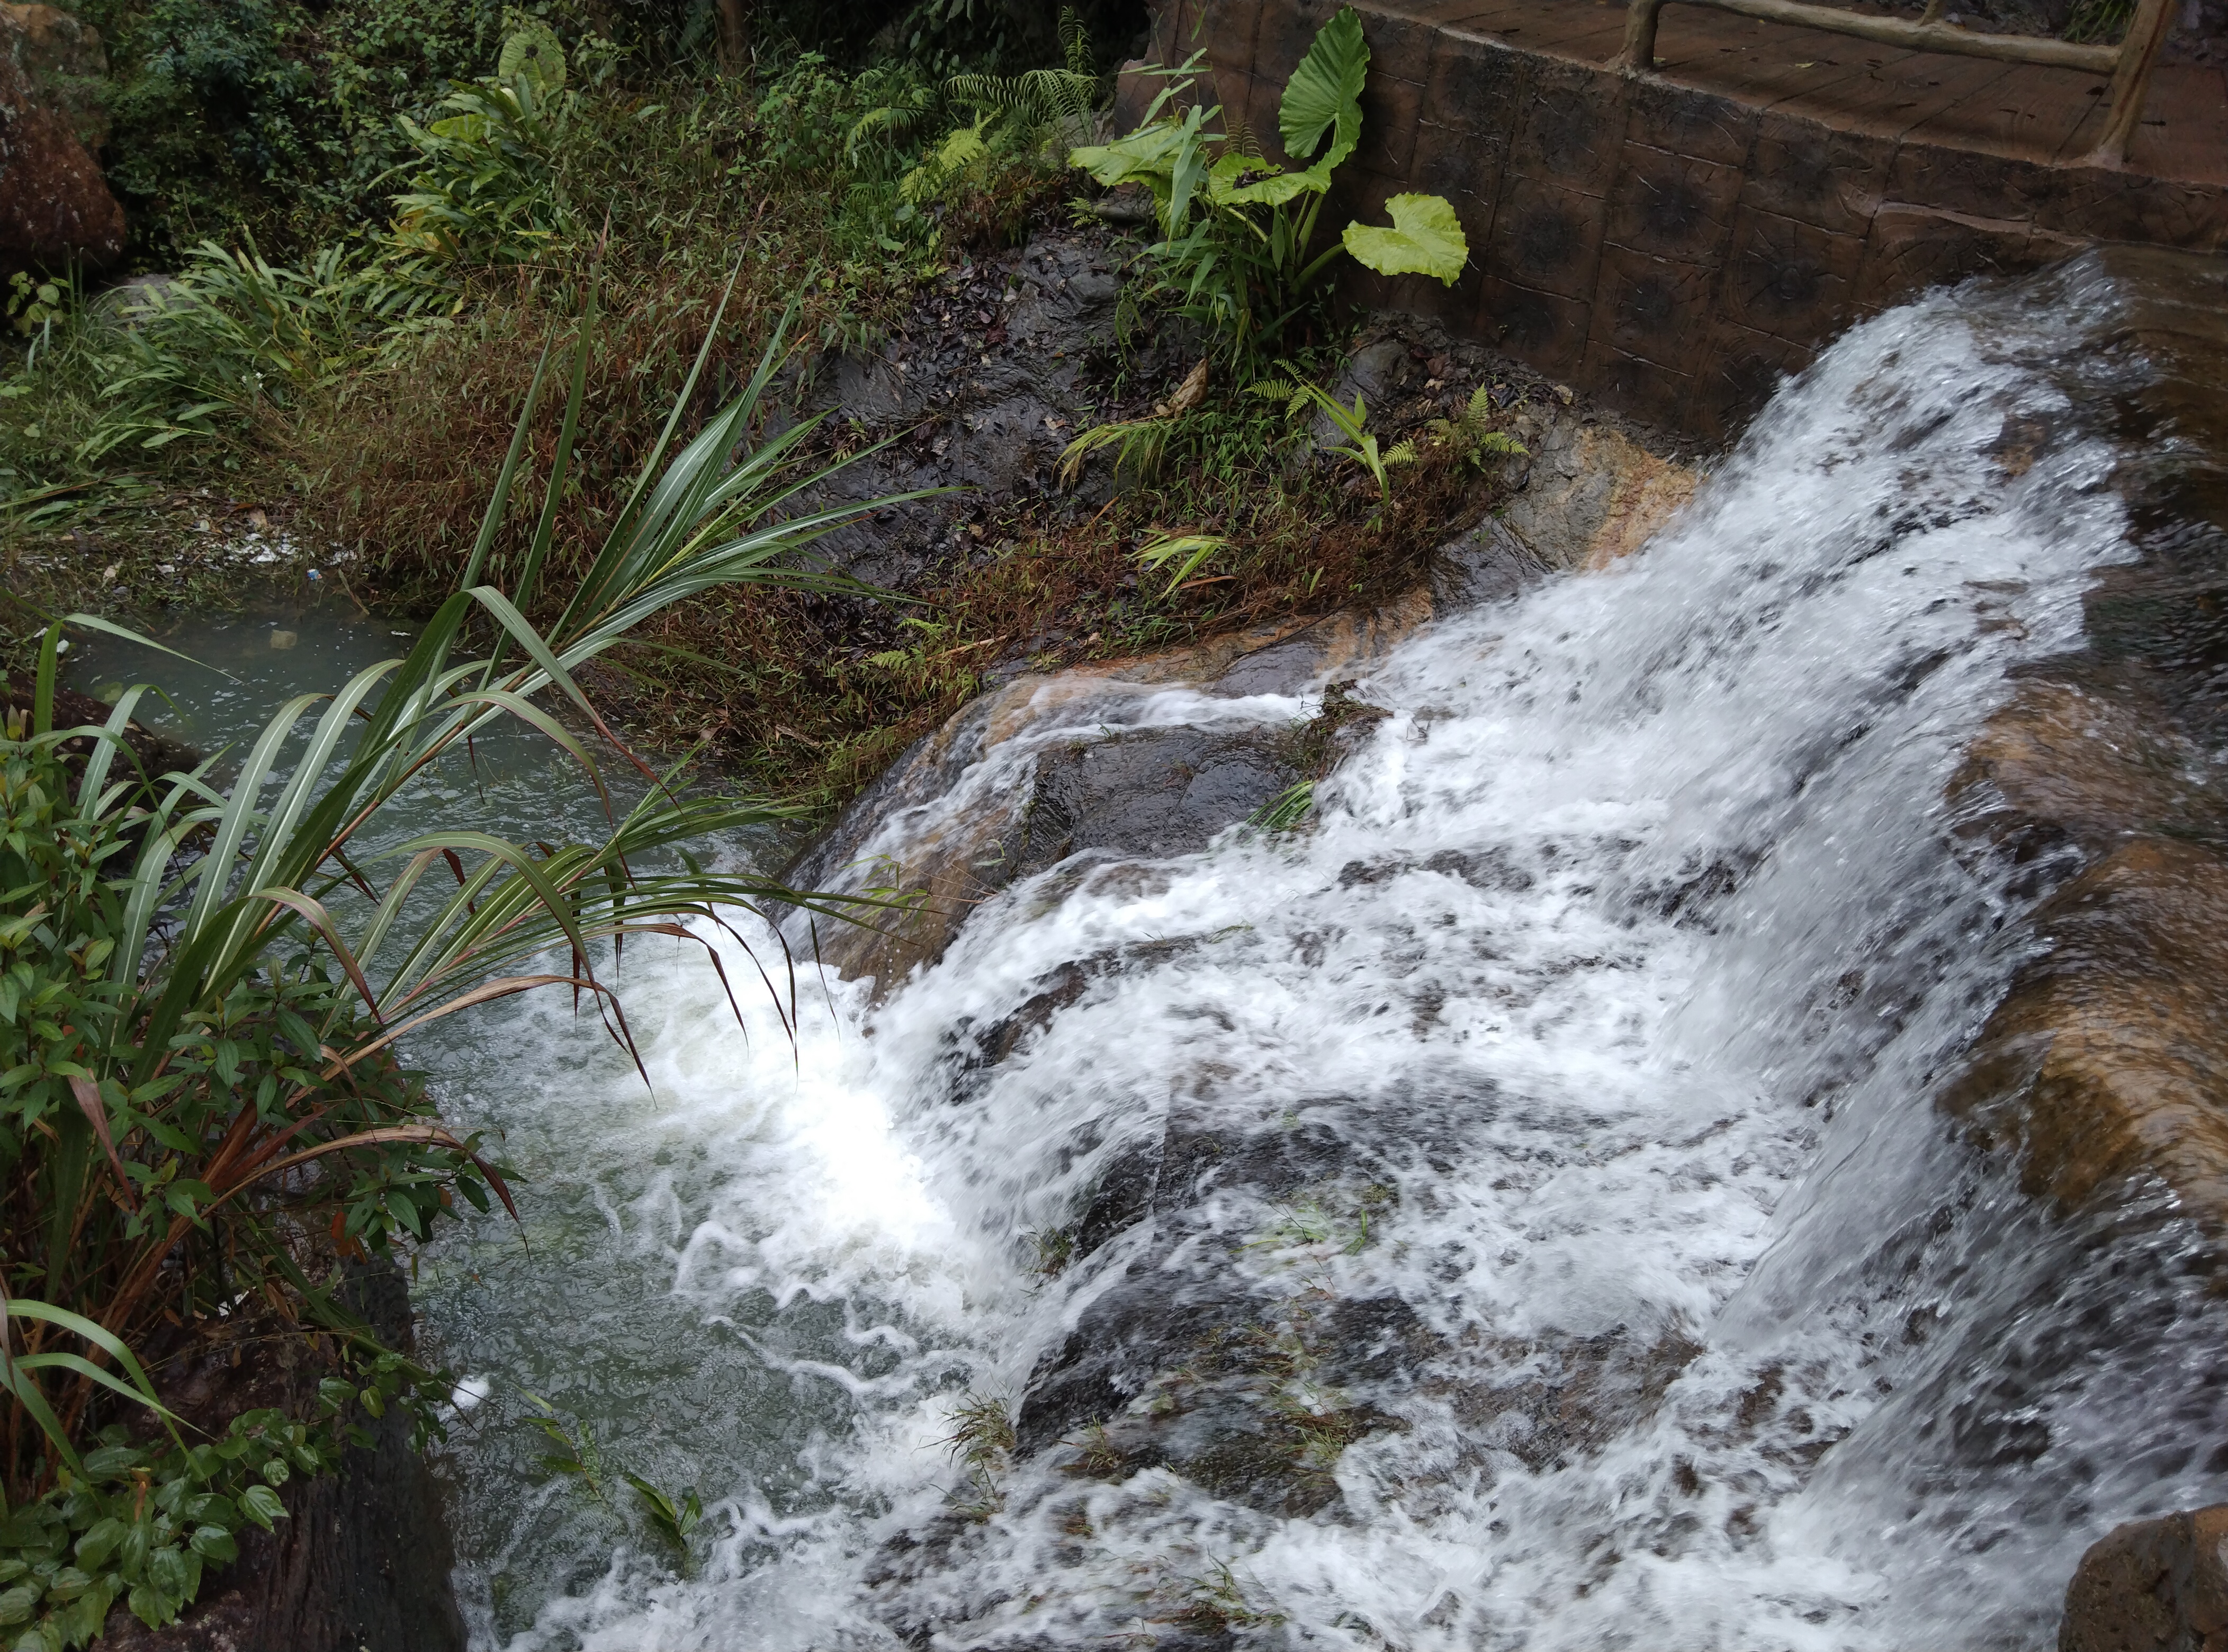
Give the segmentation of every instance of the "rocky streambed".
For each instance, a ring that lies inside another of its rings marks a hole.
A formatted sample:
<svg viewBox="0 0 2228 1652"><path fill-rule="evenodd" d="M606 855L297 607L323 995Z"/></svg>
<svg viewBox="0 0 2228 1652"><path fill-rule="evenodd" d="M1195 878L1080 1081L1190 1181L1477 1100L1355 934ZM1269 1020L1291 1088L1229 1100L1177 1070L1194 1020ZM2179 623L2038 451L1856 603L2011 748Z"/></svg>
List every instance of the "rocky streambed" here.
<svg viewBox="0 0 2228 1652"><path fill-rule="evenodd" d="M2216 1514L2228 1412L2217 1285L2221 1152L2227 541L2222 271L2204 261L2116 253L2013 286L1938 296L1861 328L1783 397L1711 477L1547 394L1532 406L1527 474L1504 509L1444 546L1399 601L1051 674L1008 662L983 695L901 759L793 869L792 881L880 892L893 903L873 929L788 919L789 950L826 973L740 1032L702 979L647 964L633 990L652 1088L547 1012L497 1029L461 1071L459 1117L509 1131L554 1212L527 1259L494 1227L427 1256L419 1306L439 1352L497 1387L529 1385L656 1482L698 1489L707 1514L683 1559L625 1507L578 1499L473 1419L448 1459L470 1639L479 1647L1170 1646L2197 1647L2218 1629ZM1405 337L1381 370L1429 374Z"/></svg>

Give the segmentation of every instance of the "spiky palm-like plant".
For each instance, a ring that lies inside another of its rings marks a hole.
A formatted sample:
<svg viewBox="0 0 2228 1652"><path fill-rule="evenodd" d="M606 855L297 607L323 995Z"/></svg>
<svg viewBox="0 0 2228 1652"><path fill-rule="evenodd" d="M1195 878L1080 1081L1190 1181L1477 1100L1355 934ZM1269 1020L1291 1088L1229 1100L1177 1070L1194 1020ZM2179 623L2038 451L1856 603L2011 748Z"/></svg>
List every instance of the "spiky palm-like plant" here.
<svg viewBox="0 0 2228 1652"><path fill-rule="evenodd" d="M278 1480L334 1462L360 1408L381 1409L411 1378L306 1271L315 1255L426 1239L456 1192L479 1207L512 1196L477 1139L452 1132L398 1055L400 1042L447 1015L546 986L595 1003L615 1038L633 1049L610 970L626 940L659 935L700 944L715 969L731 907L772 900L835 907L752 874L706 871L685 846L788 811L767 804L683 797L613 737L579 681L579 671L656 613L723 584L861 589L797 557L818 535L896 500L814 508L808 496L831 472L803 459L812 420L753 439L784 353L784 318L743 391L684 442L681 426L719 329L719 316L624 507L546 631L525 616L539 606L583 407L589 326L582 326L546 497L510 579L487 577L552 356L546 351L458 585L402 656L368 668L330 695L302 695L272 716L224 786L207 763L189 774L135 775L123 737L141 691L126 692L101 727L52 727L61 622L46 633L30 707L0 738L0 1260L6 1291L0 1382L8 1391L0 1543L0 1618L63 1646L89 1639L118 1598L151 1624L174 1618L241 1522L270 1523ZM335 1386L317 1424L251 1412L224 1441L191 1444L164 1412L136 1354L167 1320L181 1333L253 1297L356 1345L355 1379ZM464 822L410 835L390 823L413 783L504 720L538 730L611 801L592 743L599 736L642 771L645 791L597 842L520 845ZM150 1410L169 1434L146 1445L124 1423ZM465 657L476 617L491 644Z"/></svg>

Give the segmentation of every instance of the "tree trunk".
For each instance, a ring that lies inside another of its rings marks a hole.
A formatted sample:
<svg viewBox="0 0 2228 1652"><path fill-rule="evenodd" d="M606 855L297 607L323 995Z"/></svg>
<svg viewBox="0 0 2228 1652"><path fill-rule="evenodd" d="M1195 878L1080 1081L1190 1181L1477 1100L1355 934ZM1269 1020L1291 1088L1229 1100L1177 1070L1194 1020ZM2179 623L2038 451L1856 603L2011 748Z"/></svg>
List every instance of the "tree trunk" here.
<svg viewBox="0 0 2228 1652"><path fill-rule="evenodd" d="M752 59L748 0L717 0L717 61L721 74L738 75L747 72Z"/></svg>

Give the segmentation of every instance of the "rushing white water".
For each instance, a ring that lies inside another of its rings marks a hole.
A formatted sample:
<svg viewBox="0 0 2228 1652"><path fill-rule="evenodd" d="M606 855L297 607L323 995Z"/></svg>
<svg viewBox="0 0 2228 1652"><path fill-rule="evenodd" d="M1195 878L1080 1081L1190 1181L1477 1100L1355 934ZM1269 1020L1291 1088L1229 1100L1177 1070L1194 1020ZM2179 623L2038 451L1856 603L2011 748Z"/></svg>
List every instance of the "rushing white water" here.
<svg viewBox="0 0 2228 1652"><path fill-rule="evenodd" d="M615 1462L703 1494L708 1514L685 1576L644 1526L537 1473L480 1407L461 1420L463 1581L479 1646L529 1649L1210 1645L1554 1649L2031 1647L2047 1643L2071 1560L2111 1521L2188 1502L2203 1484L2190 1405L2218 1330L2167 1215L2104 1254L2077 1225L2039 1213L1934 1110L1938 1076L2000 996L2024 942L1999 870L1950 835L1943 784L2015 666L2073 644L2089 572L2126 552L2106 442L2071 433L2016 477L1991 456L2008 419L2067 419L2065 392L2029 365L2081 324L2079 290L2046 303L1933 298L1861 326L1782 394L1679 522L1626 565L1431 626L1356 690L1391 714L1322 791L1309 829L1271 841L1239 830L1195 857L1053 873L978 910L944 961L873 1007L861 983L807 983L793 1048L759 995L743 1035L709 975L682 957L631 976L652 1087L545 1002L478 1050L458 1111L503 1127L528 1173L530 1252L492 1225L429 1256L426 1303L446 1357L592 1418ZM961 1393L1005 1397L1120 1344L1138 1353L1129 1439L1176 1405L1157 1467L1049 1445L1002 1471L1002 1507L951 1517L965 1479L942 1444ZM1310 1495L1211 1494L1182 1441L1198 1307L1258 1351L1240 1381L1261 1413L1315 1426ZM1309 705L1130 689L1070 716L1060 739L1201 715L1289 721ZM1047 1280L1032 1237L1077 1222L1137 1156L1160 1156L1160 1189ZM996 1025L1076 960L1080 989L999 1065L966 1070L967 1030ZM1034 748L1011 741L884 844L1018 783Z"/></svg>

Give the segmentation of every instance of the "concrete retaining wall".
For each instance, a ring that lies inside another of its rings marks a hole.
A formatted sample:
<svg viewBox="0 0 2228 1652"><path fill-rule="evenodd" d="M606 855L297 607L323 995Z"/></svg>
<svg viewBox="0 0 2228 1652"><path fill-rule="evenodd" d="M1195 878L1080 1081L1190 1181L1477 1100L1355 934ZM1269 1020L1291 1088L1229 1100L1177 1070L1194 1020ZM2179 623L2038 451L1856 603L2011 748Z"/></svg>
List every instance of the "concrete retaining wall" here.
<svg viewBox="0 0 2228 1652"><path fill-rule="evenodd" d="M1388 282L1356 269L1346 279L1356 302L1430 314L1637 417L1689 436L1719 439L1736 429L1778 381L1853 322L1946 280L2033 268L2094 241L2134 241L2214 250L2228 243L2228 188L2033 162L1898 138L1887 119L1848 131L1695 87L1642 80L1432 22L1463 8L1419 3L1414 16L1382 3L1359 5L1372 53L1363 140L1330 209L1376 218L1387 195L1420 189L1454 202L1473 251L1469 270L1453 288L1415 277ZM1339 0L1159 0L1153 54L1168 64L1204 49L1220 98L1277 157L1276 109L1285 80ZM1156 83L1126 75L1117 115L1132 119Z"/></svg>

